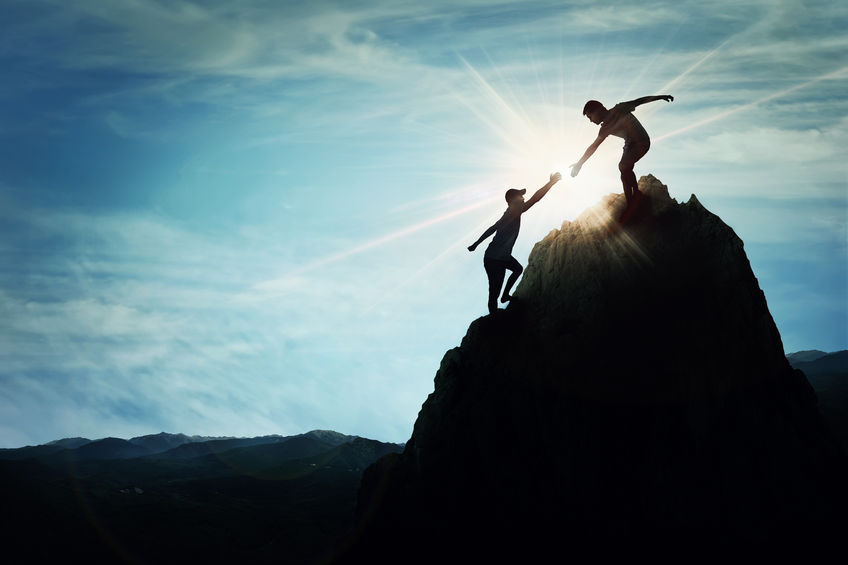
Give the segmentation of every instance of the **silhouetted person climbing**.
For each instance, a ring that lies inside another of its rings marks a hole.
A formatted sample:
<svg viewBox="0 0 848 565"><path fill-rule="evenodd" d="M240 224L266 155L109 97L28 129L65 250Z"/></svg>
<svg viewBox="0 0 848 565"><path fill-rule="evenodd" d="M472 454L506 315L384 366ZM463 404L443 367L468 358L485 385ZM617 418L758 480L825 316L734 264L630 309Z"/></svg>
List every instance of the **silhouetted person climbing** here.
<svg viewBox="0 0 848 565"><path fill-rule="evenodd" d="M594 153L607 136L613 135L624 139L624 147L619 167L624 194L629 207L634 198L639 195L637 179L633 169L636 162L646 154L650 147L650 139L645 129L632 113L637 106L658 100L673 101L673 95L661 95L657 96L648 96L616 104L612 109L608 109L601 103L595 100L587 101L582 112L592 122L601 126L597 137L577 163L571 165L571 176L574 177L579 173L582 166Z"/></svg>
<svg viewBox="0 0 848 565"><path fill-rule="evenodd" d="M487 248L484 255L484 265L489 281L488 308L491 315L497 310L497 300L507 269L511 271L501 298L502 303L508 302L512 297L510 291L524 269L512 255L512 250L517 238L520 227L520 216L540 200L561 177L561 173L557 172L550 175L549 182L536 191L526 203L524 197L526 189L510 189L506 191L505 196L508 207L501 218L484 232L468 249L473 252L481 242L494 233L494 237Z"/></svg>

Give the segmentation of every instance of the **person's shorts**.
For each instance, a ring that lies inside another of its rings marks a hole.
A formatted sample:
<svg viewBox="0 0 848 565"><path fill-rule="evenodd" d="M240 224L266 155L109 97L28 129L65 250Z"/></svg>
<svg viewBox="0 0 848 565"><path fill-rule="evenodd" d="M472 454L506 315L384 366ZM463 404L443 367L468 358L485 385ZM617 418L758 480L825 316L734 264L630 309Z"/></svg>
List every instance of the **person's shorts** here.
<svg viewBox="0 0 848 565"><path fill-rule="evenodd" d="M498 270L502 272L506 270L516 271L523 270L523 268L517 260L512 255L507 259L493 259L484 257L484 267L487 272Z"/></svg>
<svg viewBox="0 0 848 565"><path fill-rule="evenodd" d="M625 143L620 163L622 165L627 165L632 166L647 153L650 147L650 141L646 143Z"/></svg>

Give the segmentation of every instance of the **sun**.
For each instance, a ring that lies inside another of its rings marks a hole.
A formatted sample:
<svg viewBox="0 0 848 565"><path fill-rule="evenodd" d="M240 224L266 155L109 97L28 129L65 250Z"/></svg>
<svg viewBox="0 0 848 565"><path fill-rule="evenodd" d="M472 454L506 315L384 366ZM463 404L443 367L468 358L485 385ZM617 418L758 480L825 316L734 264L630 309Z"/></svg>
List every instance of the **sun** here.
<svg viewBox="0 0 848 565"><path fill-rule="evenodd" d="M492 166L492 183L502 188L527 188L527 199L537 189L546 183L551 173L559 172L563 177L533 210L526 221L543 224L558 228L563 221L572 221L588 208L596 204L607 194L621 191L621 185L617 165L621 149L611 144L598 150L591 163L587 163L578 176L572 178L570 165L577 161L594 138L594 127L583 127L578 118L570 127L553 129L544 124L525 123L522 128L533 131L529 140L518 149L513 146L502 149L491 156Z"/></svg>
<svg viewBox="0 0 848 565"><path fill-rule="evenodd" d="M559 84L558 101L544 97L522 98L519 93L526 92L519 83L508 84L499 89L465 59L460 57L470 80L476 85L476 99L470 100L458 99L478 120L487 132L492 143L479 147L475 161L489 163L490 183L505 190L509 188L527 188L529 196L546 182L550 173L561 172L562 179L533 211L532 216L556 228L564 221L573 220L607 194L622 190L616 162L620 159L621 146L614 143L603 144L577 177L571 177L570 165L579 159L597 134L597 127L582 115L582 100L578 104L570 93L564 90L562 81L553 80L551 84ZM546 90L546 85L538 84L539 92ZM504 74L496 70L496 75L503 78Z"/></svg>

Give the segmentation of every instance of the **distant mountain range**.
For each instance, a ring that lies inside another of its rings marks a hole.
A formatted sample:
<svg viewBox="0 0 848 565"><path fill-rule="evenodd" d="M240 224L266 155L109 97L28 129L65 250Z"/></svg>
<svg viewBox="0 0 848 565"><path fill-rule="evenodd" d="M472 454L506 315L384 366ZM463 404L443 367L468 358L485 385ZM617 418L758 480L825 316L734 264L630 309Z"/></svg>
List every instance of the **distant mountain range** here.
<svg viewBox="0 0 848 565"><path fill-rule="evenodd" d="M818 399L818 406L823 416L844 447L848 448L848 350L829 353L817 350L794 352L787 355L787 359L794 368L802 370L815 391Z"/></svg>
<svg viewBox="0 0 848 565"><path fill-rule="evenodd" d="M283 443L299 438L309 438L323 445L335 446L352 441L358 437L327 430L314 430L309 432L292 436L271 435L248 438L195 436L190 436L180 433L174 434L163 432L156 434L135 437L128 440L111 437L94 440L78 437L55 440L42 445L0 450L0 459L14 459L18 460L30 458L60 457L77 461L94 460L127 459L131 458L156 455L163 457L190 458L227 451L231 449L268 444Z"/></svg>
<svg viewBox="0 0 848 565"><path fill-rule="evenodd" d="M124 439L110 437L101 439L67 438L36 446L0 450L0 482L5 496L1 521L7 554L24 556L27 562L85 561L108 564L120 560L165 563L175 562L310 563L331 552L351 523L362 471L385 454L400 452L404 446L323 430L290 436L273 435L248 438L191 436L165 433Z"/></svg>
<svg viewBox="0 0 848 565"><path fill-rule="evenodd" d="M820 350L803 350L796 352L787 354L786 357L790 364L812 361L829 354Z"/></svg>
<svg viewBox="0 0 848 565"><path fill-rule="evenodd" d="M791 353L786 355L787 359L793 367L804 371L808 376L826 374L848 374L848 350L844 350L836 352L828 353L818 350L808 350Z"/></svg>

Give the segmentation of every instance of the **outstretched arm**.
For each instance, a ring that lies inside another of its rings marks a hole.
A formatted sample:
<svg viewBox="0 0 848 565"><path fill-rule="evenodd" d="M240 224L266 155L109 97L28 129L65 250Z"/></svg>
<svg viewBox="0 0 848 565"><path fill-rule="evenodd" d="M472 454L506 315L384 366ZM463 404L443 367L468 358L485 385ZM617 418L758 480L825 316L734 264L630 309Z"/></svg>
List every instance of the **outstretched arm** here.
<svg viewBox="0 0 848 565"><path fill-rule="evenodd" d="M473 252L479 244L491 235L496 231L498 226L498 222L497 222L491 226L486 230L483 233L473 244L468 247L469 251Z"/></svg>
<svg viewBox="0 0 848 565"><path fill-rule="evenodd" d="M638 106L646 103L660 100L664 100L668 102L673 101L673 96L669 95L659 95L655 96L647 96L643 97L630 101L623 103L634 108Z"/></svg>
<svg viewBox="0 0 848 565"><path fill-rule="evenodd" d="M549 182L536 191L533 195L524 205L524 211L526 211L539 201L553 186L557 182L562 178L560 172L550 174Z"/></svg>
<svg viewBox="0 0 848 565"><path fill-rule="evenodd" d="M570 166L571 170L571 176L576 177L585 161L589 159L594 153L606 137L599 135L591 145L587 149L583 155L578 162Z"/></svg>

